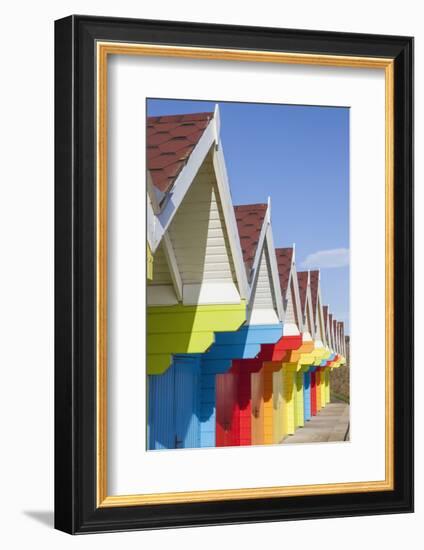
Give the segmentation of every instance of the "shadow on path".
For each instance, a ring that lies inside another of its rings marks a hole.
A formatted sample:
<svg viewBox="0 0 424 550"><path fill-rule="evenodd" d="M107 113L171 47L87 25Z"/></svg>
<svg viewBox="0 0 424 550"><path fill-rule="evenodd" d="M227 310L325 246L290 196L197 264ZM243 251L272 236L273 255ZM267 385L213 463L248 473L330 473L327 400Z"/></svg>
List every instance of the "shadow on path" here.
<svg viewBox="0 0 424 550"><path fill-rule="evenodd" d="M286 437L281 444L311 443L322 442L337 442L349 440L349 405L344 403L330 403L325 407L315 416L305 423L304 427L297 428L295 433Z"/></svg>

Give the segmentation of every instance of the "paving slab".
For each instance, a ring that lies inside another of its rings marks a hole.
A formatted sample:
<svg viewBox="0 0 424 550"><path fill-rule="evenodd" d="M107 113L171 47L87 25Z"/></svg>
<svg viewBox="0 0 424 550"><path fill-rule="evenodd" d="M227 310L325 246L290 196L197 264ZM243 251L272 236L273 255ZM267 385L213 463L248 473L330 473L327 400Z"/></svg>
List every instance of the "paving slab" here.
<svg viewBox="0 0 424 550"><path fill-rule="evenodd" d="M315 416L305 423L305 426L297 428L295 434L287 436L281 443L284 444L343 441L347 440L349 431L349 405L345 403L330 403L325 407Z"/></svg>

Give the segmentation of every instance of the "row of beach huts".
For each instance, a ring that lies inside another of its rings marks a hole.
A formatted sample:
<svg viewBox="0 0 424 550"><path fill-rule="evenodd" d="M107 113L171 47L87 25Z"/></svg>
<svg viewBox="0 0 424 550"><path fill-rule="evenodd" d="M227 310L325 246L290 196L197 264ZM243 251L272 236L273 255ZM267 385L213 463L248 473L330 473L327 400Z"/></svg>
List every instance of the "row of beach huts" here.
<svg viewBox="0 0 424 550"><path fill-rule="evenodd" d="M330 402L330 371L345 364L346 348L343 323L336 320L328 306L322 303L319 271L296 271L295 247L274 249L270 198L260 204L233 206L220 137L220 114L217 106L213 113L148 117L146 135L147 173L147 449L164 449L278 444L306 423Z"/></svg>

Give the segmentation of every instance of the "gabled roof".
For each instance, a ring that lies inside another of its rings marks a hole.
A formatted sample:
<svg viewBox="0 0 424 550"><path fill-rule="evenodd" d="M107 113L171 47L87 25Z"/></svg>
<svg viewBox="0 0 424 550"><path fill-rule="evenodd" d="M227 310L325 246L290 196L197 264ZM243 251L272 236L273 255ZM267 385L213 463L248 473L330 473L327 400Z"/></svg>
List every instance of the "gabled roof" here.
<svg viewBox="0 0 424 550"><path fill-rule="evenodd" d="M326 345L330 348L331 346L331 337L329 327L329 307L328 305L324 305L322 309L323 311L324 331L324 337Z"/></svg>
<svg viewBox="0 0 424 550"><path fill-rule="evenodd" d="M249 280L253 265L264 221L268 206L267 204L250 204L248 205L242 205L234 206L234 209L241 246L246 272Z"/></svg>
<svg viewBox="0 0 424 550"><path fill-rule="evenodd" d="M293 248L277 248L275 251L276 255L281 289L282 296L286 298L286 295L289 283L291 268L292 270L293 252Z"/></svg>
<svg viewBox="0 0 424 550"><path fill-rule="evenodd" d="M147 168L150 172L153 184L161 193L168 193L173 186L178 175L183 168L213 116L213 112L152 117L147 117L146 153L147 157Z"/></svg>
<svg viewBox="0 0 424 550"><path fill-rule="evenodd" d="M333 314L329 312L328 315L328 331L329 347L334 351L335 351L334 346L333 325Z"/></svg>
<svg viewBox="0 0 424 550"><path fill-rule="evenodd" d="M324 304L323 309L324 324L327 332L327 328L328 314L328 306L326 305L325 306Z"/></svg>
<svg viewBox="0 0 424 550"><path fill-rule="evenodd" d="M333 332L334 346L335 352L336 350L339 354L339 346L337 330L337 323L338 323L336 319L333 319Z"/></svg>
<svg viewBox="0 0 424 550"><path fill-rule="evenodd" d="M306 313L305 312L306 301L308 284L309 275L310 274L306 271L297 273L299 286L299 291L301 304L302 314Z"/></svg>
<svg viewBox="0 0 424 550"><path fill-rule="evenodd" d="M319 270L310 271L310 282L311 294L312 304L313 318L315 324L317 321L317 312L318 298L319 276Z"/></svg>
<svg viewBox="0 0 424 550"><path fill-rule="evenodd" d="M249 287L249 302L251 314L258 309L264 310L273 309L277 315L276 320L282 321L283 315L283 308L272 229L271 218L271 202L269 198L267 203L262 203L233 206L243 259ZM264 297L264 286L270 285L269 296L273 305L269 308L265 305L266 301ZM257 321L258 317L256 312L256 317L249 317L250 322L253 318ZM265 265L267 274L263 271ZM268 321L272 318L267 316ZM262 319L267 318L262 315Z"/></svg>
<svg viewBox="0 0 424 550"><path fill-rule="evenodd" d="M310 282L310 271L305 271L297 273L299 293L300 298L303 321L303 331L311 332L309 333L314 340L315 336L314 315L312 311L311 285Z"/></svg>
<svg viewBox="0 0 424 550"><path fill-rule="evenodd" d="M340 353L343 354L344 352L344 345L343 347L344 339L344 322L338 322L338 335L339 339Z"/></svg>
<svg viewBox="0 0 424 550"><path fill-rule="evenodd" d="M170 237L170 228L186 197L192 189L193 182L204 182L212 188L211 201L215 201L218 205L224 231L224 238L228 239L228 256L233 263L240 299L248 298L248 286L233 207L222 145L220 141L220 117L218 104L212 113L199 113L187 115L175 115L159 117L152 117L147 120L147 151L147 239L151 250L154 255L158 247ZM185 290L195 293L201 292L204 297L212 293L197 281L193 283L197 287L189 290L186 283L182 282ZM175 255L171 241L170 256Z"/></svg>

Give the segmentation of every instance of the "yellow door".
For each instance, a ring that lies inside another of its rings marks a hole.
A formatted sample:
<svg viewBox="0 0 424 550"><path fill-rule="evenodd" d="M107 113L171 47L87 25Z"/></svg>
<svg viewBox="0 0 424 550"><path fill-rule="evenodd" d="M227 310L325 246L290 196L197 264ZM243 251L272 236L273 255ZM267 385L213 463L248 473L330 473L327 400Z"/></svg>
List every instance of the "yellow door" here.
<svg viewBox="0 0 424 550"><path fill-rule="evenodd" d="M287 434L286 434L284 430L283 413L283 389L282 368L273 373L273 442L278 444L282 441Z"/></svg>
<svg viewBox="0 0 424 550"><path fill-rule="evenodd" d="M326 395L326 403L330 403L330 368L326 368L325 371L325 377Z"/></svg>
<svg viewBox="0 0 424 550"><path fill-rule="evenodd" d="M320 377L321 379L320 390L321 388L321 406L322 408L326 406L327 402L326 395L326 369L321 369Z"/></svg>
<svg viewBox="0 0 424 550"><path fill-rule="evenodd" d="M304 398L303 394L304 388L304 378L302 370L296 373L296 381L295 386L296 396L295 400L296 404L295 417L295 421L296 427L304 427Z"/></svg>
<svg viewBox="0 0 424 550"><path fill-rule="evenodd" d="M283 395L283 429L285 434L293 434L295 431L295 417L294 410L295 390L295 370L286 364L287 365L283 365L282 373Z"/></svg>

